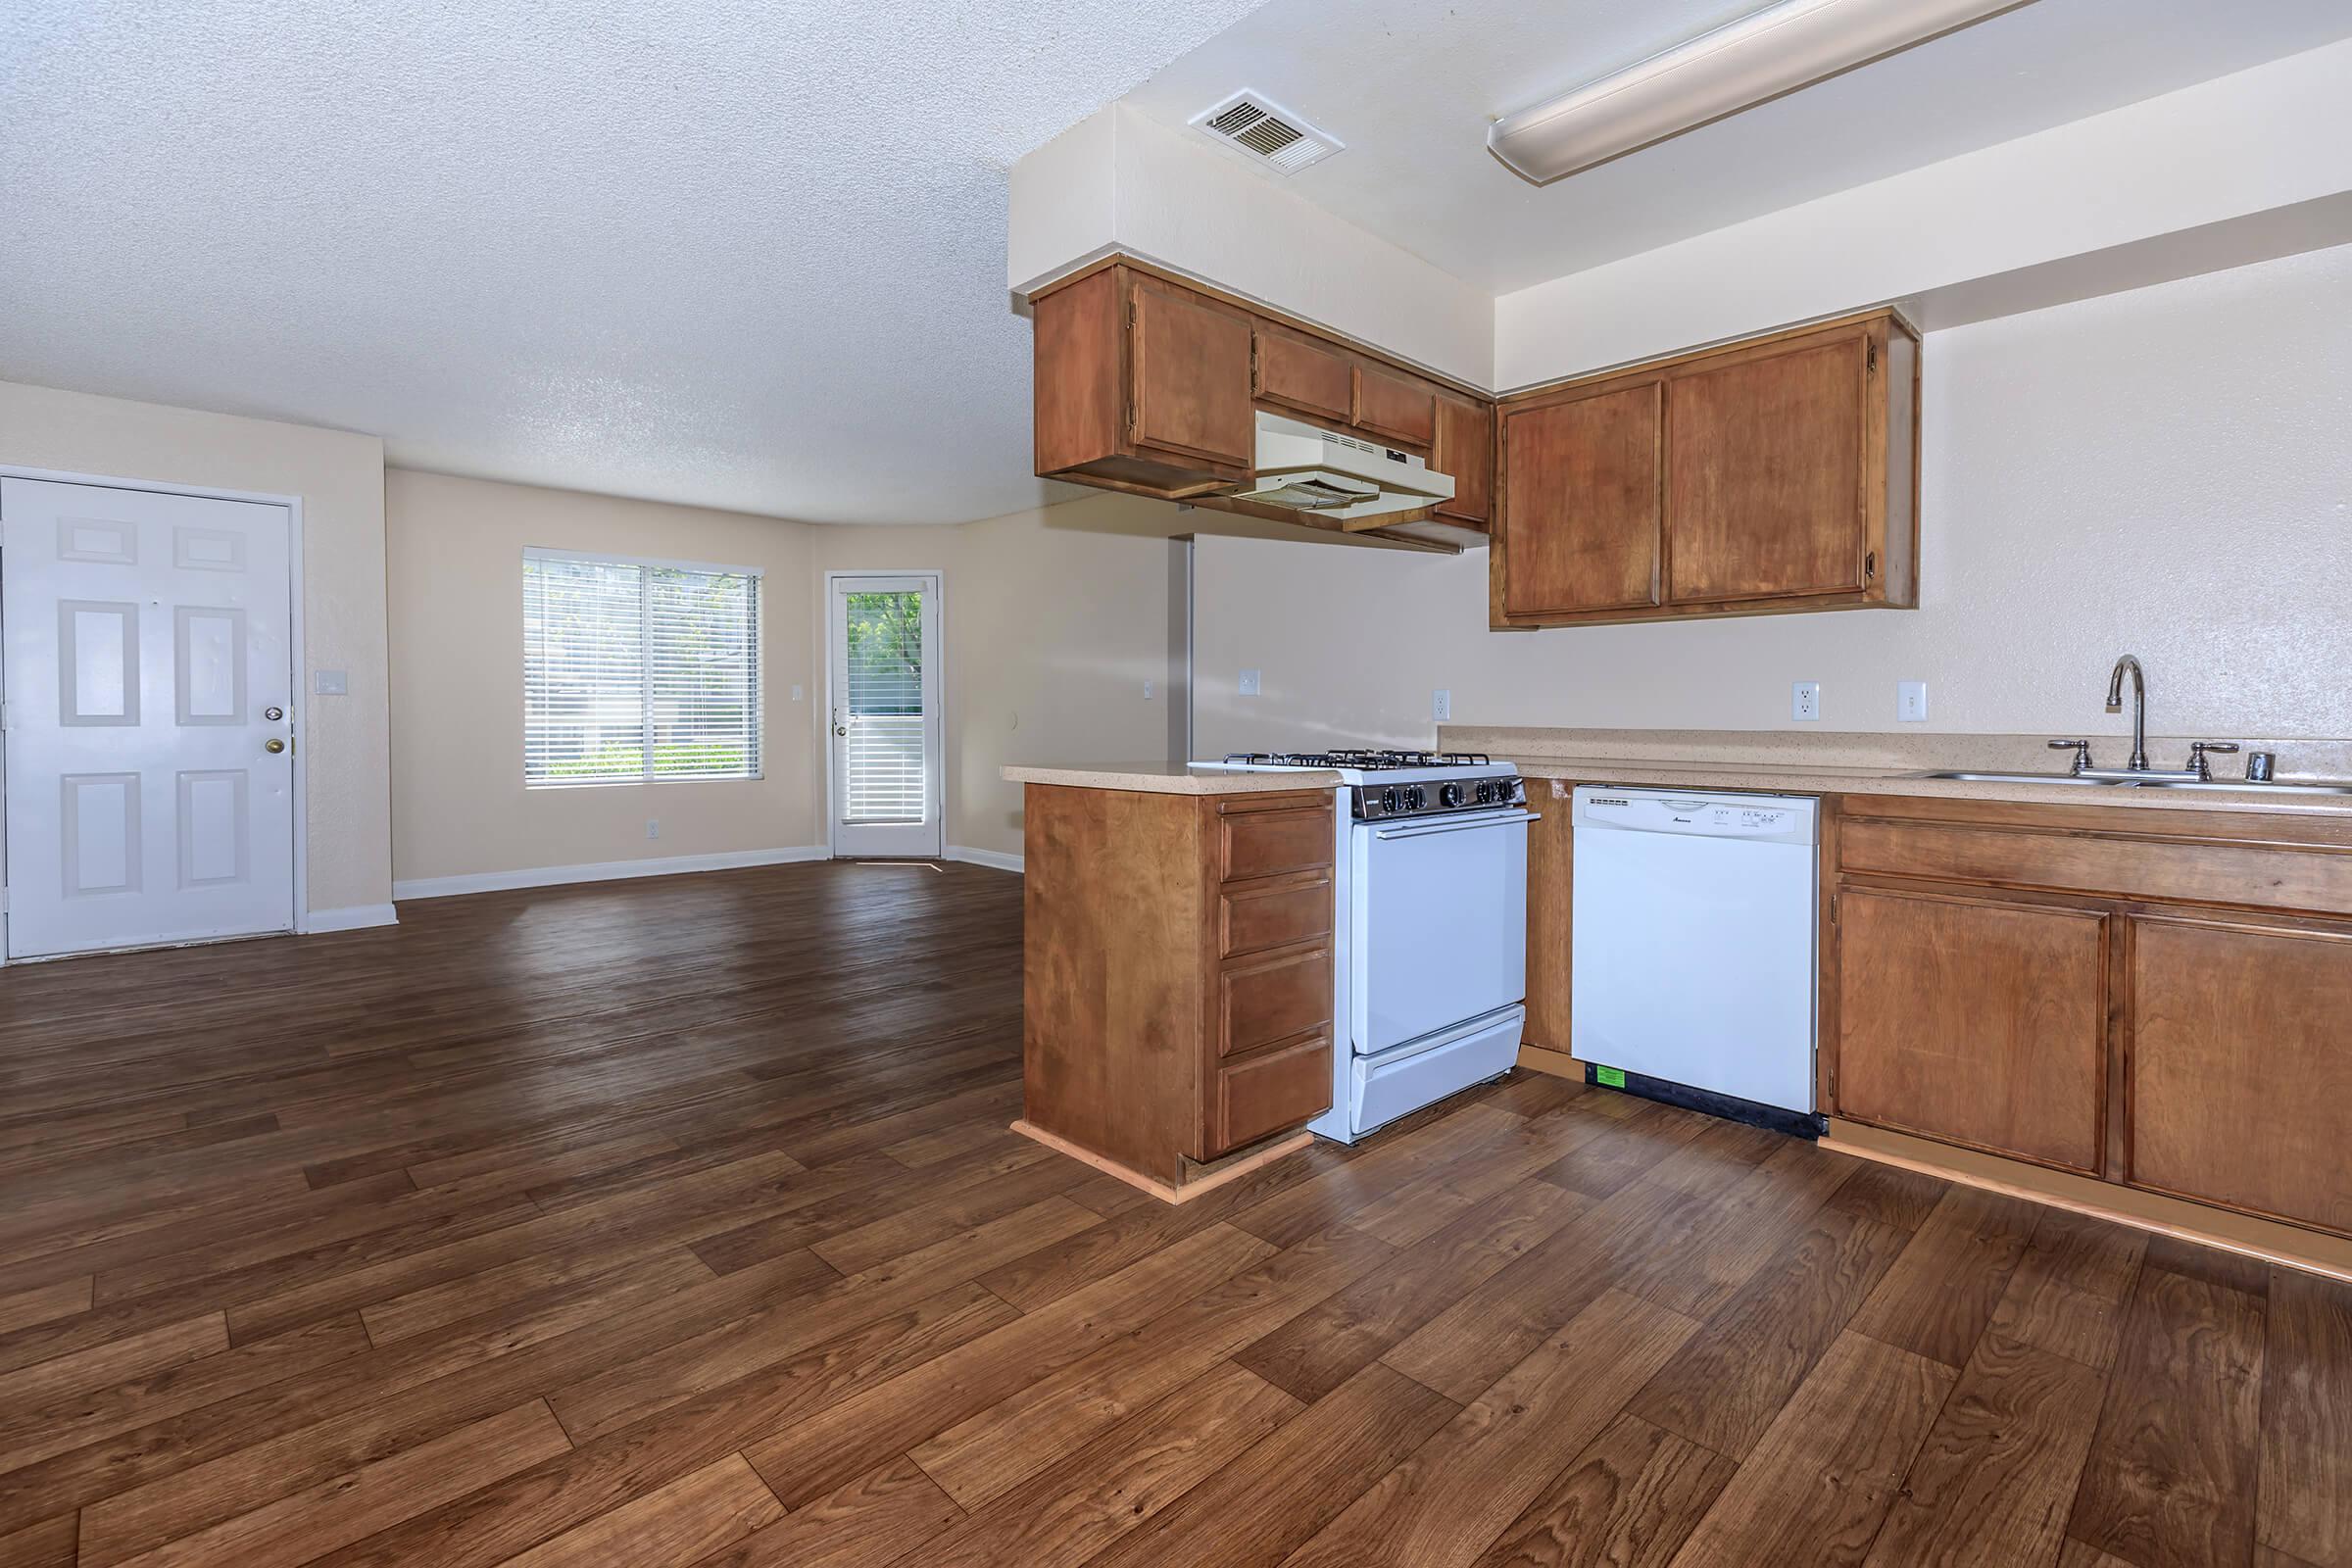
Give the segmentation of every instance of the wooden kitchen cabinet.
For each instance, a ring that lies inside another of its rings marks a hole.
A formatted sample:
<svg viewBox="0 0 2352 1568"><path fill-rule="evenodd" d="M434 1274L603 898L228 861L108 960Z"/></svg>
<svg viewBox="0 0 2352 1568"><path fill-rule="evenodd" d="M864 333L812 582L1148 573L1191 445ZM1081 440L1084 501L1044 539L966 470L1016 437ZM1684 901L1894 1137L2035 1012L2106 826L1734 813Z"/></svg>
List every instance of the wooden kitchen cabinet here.
<svg viewBox="0 0 2352 1568"><path fill-rule="evenodd" d="M1838 1103L1841 1114L1883 1126L2094 1175L2101 1167L2106 1074L2108 916L2098 911L1978 897L1847 888L1838 893L1836 922L1839 946Z"/></svg>
<svg viewBox="0 0 2352 1568"><path fill-rule="evenodd" d="M1353 394L1353 368L1347 357L1313 338L1262 323L1256 329L1252 386L1258 402L1326 422L1345 422L1351 416Z"/></svg>
<svg viewBox="0 0 2352 1568"><path fill-rule="evenodd" d="M1492 404L1447 392L1438 392L1435 404L1435 428L1429 461L1432 466L1455 479L1455 495L1436 508L1435 514L1485 530L1491 517L1494 483L1494 421Z"/></svg>
<svg viewBox="0 0 2352 1568"><path fill-rule="evenodd" d="M1143 272L1111 266L1035 302L1035 461L1038 473L1172 495L1238 482L1248 477L1254 462L1254 416L1251 382L1252 318L1238 308Z"/></svg>
<svg viewBox="0 0 2352 1568"><path fill-rule="evenodd" d="M1205 1166L1299 1126L1332 1104L1334 801L1329 792L1258 792L1201 796L1030 784L1025 793L1024 1120L1029 1127L1149 1181L1179 1191Z"/></svg>
<svg viewBox="0 0 2352 1568"><path fill-rule="evenodd" d="M1494 403L1474 389L1443 382L1374 350L1167 274L1146 264L1121 257L1056 281L1033 295L1035 471L1040 475L1345 533L1339 520L1232 496L1254 473L1256 414L1263 411L1422 459L1456 480L1455 496L1425 511L1400 514L1367 534L1450 551L1482 541L1494 501Z"/></svg>
<svg viewBox="0 0 2352 1568"><path fill-rule="evenodd" d="M1505 400L1499 407L1501 482L1494 509L1490 618L1497 628L1916 605L1917 336L1897 315L1886 311L1634 368Z"/></svg>
<svg viewBox="0 0 2352 1568"><path fill-rule="evenodd" d="M2207 1202L2352 1234L2352 927L2297 927L2183 917L2147 917L2132 922L2132 1014L2128 1049L2132 1118L2130 1170L2135 1184Z"/></svg>
<svg viewBox="0 0 2352 1568"><path fill-rule="evenodd" d="M1824 876L1835 897L1824 944L1821 1000L1825 1109L1838 1118L2007 1155L2134 1188L2342 1235L2352 1235L2352 818L2092 806L2075 807L1850 795L1837 801Z"/></svg>
<svg viewBox="0 0 2352 1568"><path fill-rule="evenodd" d="M1490 564L1504 615L1516 620L1657 606L1661 499L1662 391L1659 382L1647 382L1606 390L1502 416L1502 513Z"/></svg>

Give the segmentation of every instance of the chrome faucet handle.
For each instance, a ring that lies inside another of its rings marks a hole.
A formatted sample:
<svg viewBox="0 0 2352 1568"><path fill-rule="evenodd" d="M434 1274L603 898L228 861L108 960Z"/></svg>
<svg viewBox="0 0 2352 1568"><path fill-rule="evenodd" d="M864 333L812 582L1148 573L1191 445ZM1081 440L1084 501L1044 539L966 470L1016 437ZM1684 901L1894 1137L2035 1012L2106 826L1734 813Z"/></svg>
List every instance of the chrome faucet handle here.
<svg viewBox="0 0 2352 1568"><path fill-rule="evenodd" d="M2089 750L2090 742L2085 739L2052 739L2047 742L2048 749L2059 750L2074 749L2076 754L2069 771L2074 774L2080 774L2090 769L2092 765Z"/></svg>
<svg viewBox="0 0 2352 1568"><path fill-rule="evenodd" d="M2208 755L2213 753L2233 754L2240 750L2239 744L2231 742L2196 742L2191 745L2188 766L2200 779L2209 781L2212 776Z"/></svg>

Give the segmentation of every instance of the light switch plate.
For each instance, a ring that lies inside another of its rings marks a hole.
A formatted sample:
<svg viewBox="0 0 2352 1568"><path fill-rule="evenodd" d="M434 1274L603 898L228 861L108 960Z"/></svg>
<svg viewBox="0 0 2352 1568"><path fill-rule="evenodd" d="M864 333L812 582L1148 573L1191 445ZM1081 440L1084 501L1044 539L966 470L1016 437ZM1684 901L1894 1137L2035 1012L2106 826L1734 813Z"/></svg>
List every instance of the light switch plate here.
<svg viewBox="0 0 2352 1568"><path fill-rule="evenodd" d="M348 695L348 679L346 671L338 669L317 669L315 673L315 694L339 696Z"/></svg>
<svg viewBox="0 0 2352 1568"><path fill-rule="evenodd" d="M1152 680L1146 678L1143 683L1143 698L1148 701L1152 699L1154 689Z"/></svg>
<svg viewBox="0 0 2352 1568"><path fill-rule="evenodd" d="M792 683L790 690L791 700L796 703L804 700L804 687L802 683Z"/></svg>
<svg viewBox="0 0 2352 1568"><path fill-rule="evenodd" d="M1897 719L1906 722L1925 722L1928 717L1928 689L1925 681L1898 681Z"/></svg>
<svg viewBox="0 0 2352 1568"><path fill-rule="evenodd" d="M1816 682L1799 682L1793 684L1791 712L1792 718L1797 721L1817 721L1821 718L1820 700L1820 685Z"/></svg>
<svg viewBox="0 0 2352 1568"><path fill-rule="evenodd" d="M1260 694L1260 670L1254 668L1240 670L1239 679L1239 695L1248 696L1256 696Z"/></svg>

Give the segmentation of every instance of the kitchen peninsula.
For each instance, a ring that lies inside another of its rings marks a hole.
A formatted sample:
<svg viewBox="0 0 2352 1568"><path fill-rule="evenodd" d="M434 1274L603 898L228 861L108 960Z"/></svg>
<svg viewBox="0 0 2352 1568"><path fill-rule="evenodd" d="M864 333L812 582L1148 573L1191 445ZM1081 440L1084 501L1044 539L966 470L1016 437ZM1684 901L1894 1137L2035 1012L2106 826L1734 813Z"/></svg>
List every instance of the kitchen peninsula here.
<svg viewBox="0 0 2352 1568"><path fill-rule="evenodd" d="M1062 768L1005 767L1004 777L1025 786L1024 1116L1015 1128L1162 1199L1180 1201L1305 1145L1302 1125L1331 1104L1332 909L1335 772L1241 773L1150 762Z"/></svg>

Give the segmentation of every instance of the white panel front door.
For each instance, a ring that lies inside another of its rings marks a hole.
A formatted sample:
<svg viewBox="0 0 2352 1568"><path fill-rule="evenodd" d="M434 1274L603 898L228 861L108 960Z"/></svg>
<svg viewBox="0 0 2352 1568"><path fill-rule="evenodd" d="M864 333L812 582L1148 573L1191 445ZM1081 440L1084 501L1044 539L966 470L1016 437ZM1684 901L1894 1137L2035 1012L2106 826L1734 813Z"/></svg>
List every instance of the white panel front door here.
<svg viewBox="0 0 2352 1568"><path fill-rule="evenodd" d="M6 704L7 955L24 957L290 930L294 924L289 514L282 506L6 477L0 483L0 677Z"/></svg>
<svg viewBox="0 0 2352 1568"><path fill-rule="evenodd" d="M941 719L939 693L939 579L933 574L882 575L834 575L828 578L829 666L828 749L831 773L832 850L837 857L937 858L942 852Z"/></svg>

